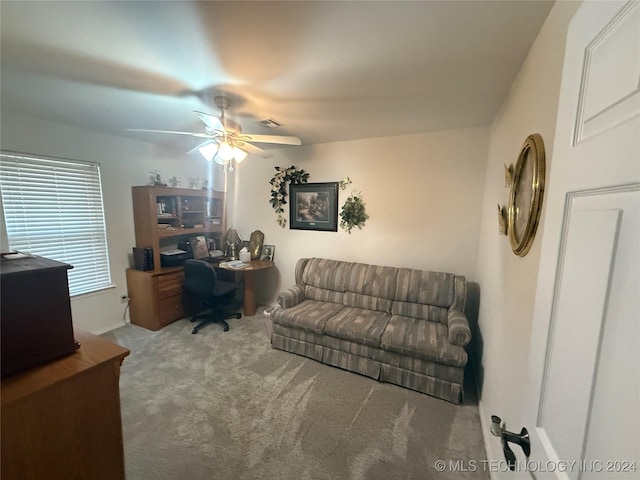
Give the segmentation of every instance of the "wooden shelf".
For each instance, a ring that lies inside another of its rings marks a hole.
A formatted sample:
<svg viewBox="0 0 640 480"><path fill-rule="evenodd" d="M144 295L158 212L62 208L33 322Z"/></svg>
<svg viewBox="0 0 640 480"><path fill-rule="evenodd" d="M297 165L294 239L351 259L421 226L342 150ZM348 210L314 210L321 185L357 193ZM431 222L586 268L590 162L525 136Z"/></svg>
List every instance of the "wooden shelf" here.
<svg viewBox="0 0 640 480"><path fill-rule="evenodd" d="M215 225L215 226L196 228L187 228L165 229L158 229L158 236L161 238L169 238L177 236L192 235L196 234L217 233L221 233L225 231L222 225Z"/></svg>
<svg viewBox="0 0 640 480"><path fill-rule="evenodd" d="M132 187L136 243L136 247L143 248L149 247L153 249L154 269L159 271L161 267L160 262L160 241L176 237L176 241L187 240L191 235L222 234L226 229L226 193L209 190L198 190L166 187L144 186ZM193 228L182 228L185 218L189 218L187 224L201 224L206 226ZM158 204L162 205L171 216L159 215ZM164 229L158 229L158 223L170 224L172 228ZM220 219L220 224L206 224L212 218ZM183 207L188 204L187 210Z"/></svg>

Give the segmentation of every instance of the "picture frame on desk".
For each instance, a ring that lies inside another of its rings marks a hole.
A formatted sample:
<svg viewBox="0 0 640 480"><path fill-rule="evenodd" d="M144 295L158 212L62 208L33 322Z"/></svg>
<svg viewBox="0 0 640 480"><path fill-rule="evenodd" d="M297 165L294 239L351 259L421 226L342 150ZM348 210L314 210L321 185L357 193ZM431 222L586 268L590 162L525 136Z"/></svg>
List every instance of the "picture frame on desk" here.
<svg viewBox="0 0 640 480"><path fill-rule="evenodd" d="M209 256L209 252L207 242L205 236L194 236L189 238L189 242L193 256L193 258L198 259L204 258Z"/></svg>
<svg viewBox="0 0 640 480"><path fill-rule="evenodd" d="M273 245L263 245L262 254L261 252L260 260L264 260L273 261L274 257L275 250L275 246Z"/></svg>

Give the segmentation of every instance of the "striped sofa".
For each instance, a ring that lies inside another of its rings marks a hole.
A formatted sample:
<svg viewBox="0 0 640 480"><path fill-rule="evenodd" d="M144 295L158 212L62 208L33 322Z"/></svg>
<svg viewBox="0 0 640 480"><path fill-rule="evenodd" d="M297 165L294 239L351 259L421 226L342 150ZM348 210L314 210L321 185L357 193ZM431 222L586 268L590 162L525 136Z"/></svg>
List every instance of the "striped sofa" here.
<svg viewBox="0 0 640 480"><path fill-rule="evenodd" d="M273 323L271 342L272 347L308 357L323 363L338 367L382 381L399 385L456 403L462 399L464 369L468 358L465 349L471 338L470 328L464 312L467 282L464 277L453 274L304 257L297 262L295 273L296 285L278 295L276 304L269 313Z"/></svg>

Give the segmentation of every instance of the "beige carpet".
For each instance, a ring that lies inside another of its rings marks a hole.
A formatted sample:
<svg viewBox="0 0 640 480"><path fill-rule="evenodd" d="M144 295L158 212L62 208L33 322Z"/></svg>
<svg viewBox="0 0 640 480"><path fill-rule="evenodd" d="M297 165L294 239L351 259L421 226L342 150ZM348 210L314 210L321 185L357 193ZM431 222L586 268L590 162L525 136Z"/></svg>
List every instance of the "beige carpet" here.
<svg viewBox="0 0 640 480"><path fill-rule="evenodd" d="M188 320L181 320L155 333L129 324L104 335L132 351L123 364L120 383L127 480L291 479L364 480L489 478L485 472L466 473L436 470L436 460L475 462L486 459L474 393L467 391L466 403L459 406L396 386L382 383L271 348L267 334L267 321L259 311L256 316L230 320L230 332L223 333L219 325L208 325L195 336L190 333L193 326Z"/></svg>

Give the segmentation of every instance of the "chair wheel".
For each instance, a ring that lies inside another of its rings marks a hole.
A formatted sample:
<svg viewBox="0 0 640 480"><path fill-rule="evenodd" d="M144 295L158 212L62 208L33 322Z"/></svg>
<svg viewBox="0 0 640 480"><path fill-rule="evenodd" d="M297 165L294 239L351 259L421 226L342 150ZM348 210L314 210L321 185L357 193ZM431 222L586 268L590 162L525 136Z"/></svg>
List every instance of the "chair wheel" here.
<svg viewBox="0 0 640 480"><path fill-rule="evenodd" d="M193 334L197 334L198 332L198 330L194 328L191 333Z"/></svg>
<svg viewBox="0 0 640 480"><path fill-rule="evenodd" d="M240 319L241 318L241 314L239 313L238 312L235 316L236 319Z"/></svg>
<svg viewBox="0 0 640 480"><path fill-rule="evenodd" d="M224 326L223 329L224 333L225 332L229 331L229 327L228 326Z"/></svg>

